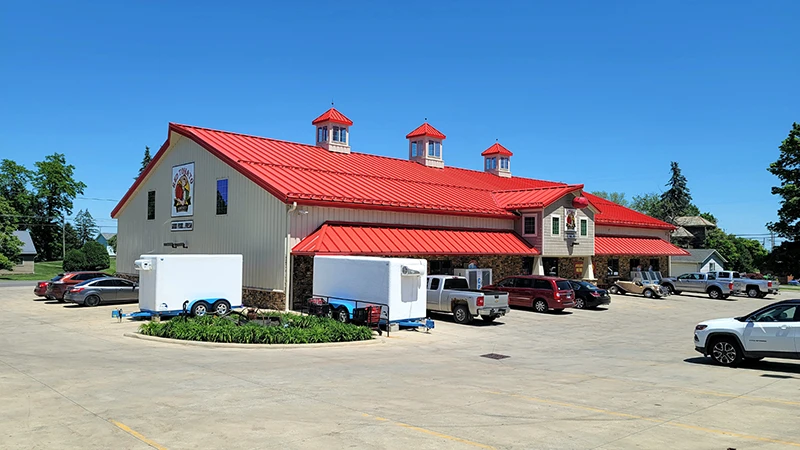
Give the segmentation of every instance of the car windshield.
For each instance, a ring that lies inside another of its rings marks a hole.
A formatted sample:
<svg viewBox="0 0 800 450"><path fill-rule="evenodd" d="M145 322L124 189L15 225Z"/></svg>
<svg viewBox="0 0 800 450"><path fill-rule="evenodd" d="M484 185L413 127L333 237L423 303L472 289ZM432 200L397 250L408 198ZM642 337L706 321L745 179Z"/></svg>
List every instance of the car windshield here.
<svg viewBox="0 0 800 450"><path fill-rule="evenodd" d="M59 281L64 275L63 273L61 274L59 274L50 279L49 281L56 282L54 281Z"/></svg>
<svg viewBox="0 0 800 450"><path fill-rule="evenodd" d="M557 282L556 280L556 285L559 290L572 290L572 286L569 281L565 280L558 280Z"/></svg>
<svg viewBox="0 0 800 450"><path fill-rule="evenodd" d="M469 289L468 281L464 278L449 278L444 281L444 289Z"/></svg>

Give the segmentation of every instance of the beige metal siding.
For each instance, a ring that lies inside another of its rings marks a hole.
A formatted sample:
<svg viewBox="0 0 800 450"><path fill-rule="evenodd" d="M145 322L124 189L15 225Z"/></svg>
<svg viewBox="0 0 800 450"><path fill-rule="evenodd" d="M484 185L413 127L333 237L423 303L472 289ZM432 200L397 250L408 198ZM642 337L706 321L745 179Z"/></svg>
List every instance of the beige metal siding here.
<svg viewBox="0 0 800 450"><path fill-rule="evenodd" d="M596 234L602 236L604 235L609 236L644 236L659 237L669 242L670 240L670 232L667 230L641 228L621 227L598 225L596 230Z"/></svg>
<svg viewBox="0 0 800 450"><path fill-rule="evenodd" d="M594 237L595 233L594 220L594 213L591 208L577 209L578 227L575 242L579 245L569 246L565 237L564 224L564 208L572 208L573 195L568 195L544 209L542 224L542 246L541 248L543 256L563 257L572 256L592 256L594 253ZM560 234L553 236L552 229L552 217L559 217ZM588 218L587 236L580 236L580 219Z"/></svg>
<svg viewBox="0 0 800 450"><path fill-rule="evenodd" d="M290 225L293 246L312 233L326 221L364 223L376 223L470 228L506 229L514 229L514 219L475 218L477 217L443 215L393 212L362 209L338 208L306 206L299 206L297 211L292 215ZM307 215L304 211L308 211Z"/></svg>
<svg viewBox="0 0 800 450"><path fill-rule="evenodd" d="M141 254L173 253L188 254L214 253L223 254L242 254L244 261L243 282L245 286L283 291L286 231L286 205L188 138L172 133L170 147L118 216L118 245L117 270L122 273L135 274L133 263ZM195 162L194 217L170 218L172 193L172 166ZM227 215L216 216L216 180L228 178L229 202ZM194 220L194 231L170 232L171 220ZM156 207L155 220L147 220L147 192L156 190ZM186 242L188 249L165 247L167 242ZM207 274L211 279L215 274Z"/></svg>

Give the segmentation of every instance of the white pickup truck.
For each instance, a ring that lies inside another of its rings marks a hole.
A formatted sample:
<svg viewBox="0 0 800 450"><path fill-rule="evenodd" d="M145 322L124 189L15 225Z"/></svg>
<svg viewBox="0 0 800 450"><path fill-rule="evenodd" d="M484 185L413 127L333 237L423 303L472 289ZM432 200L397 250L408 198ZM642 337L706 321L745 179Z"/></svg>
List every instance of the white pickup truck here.
<svg viewBox="0 0 800 450"><path fill-rule="evenodd" d="M466 278L448 275L432 275L427 277L427 310L437 312L452 312L456 323L465 324L470 323L475 316L480 316L483 321L491 322L510 311L507 293L496 291L484 291L470 289Z"/></svg>

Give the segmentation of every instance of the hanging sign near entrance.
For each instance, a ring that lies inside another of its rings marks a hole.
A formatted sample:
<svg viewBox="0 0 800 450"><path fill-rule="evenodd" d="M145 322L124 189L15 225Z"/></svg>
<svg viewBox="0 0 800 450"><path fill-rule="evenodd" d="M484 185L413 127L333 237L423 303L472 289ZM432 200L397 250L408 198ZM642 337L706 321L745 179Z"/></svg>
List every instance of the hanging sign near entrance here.
<svg viewBox="0 0 800 450"><path fill-rule="evenodd" d="M172 211L171 217L193 216L193 197L195 193L194 186L194 162L172 167Z"/></svg>
<svg viewBox="0 0 800 450"><path fill-rule="evenodd" d="M584 262L581 260L575 260L574 263L574 269L575 277L580 279L583 275L584 266Z"/></svg>

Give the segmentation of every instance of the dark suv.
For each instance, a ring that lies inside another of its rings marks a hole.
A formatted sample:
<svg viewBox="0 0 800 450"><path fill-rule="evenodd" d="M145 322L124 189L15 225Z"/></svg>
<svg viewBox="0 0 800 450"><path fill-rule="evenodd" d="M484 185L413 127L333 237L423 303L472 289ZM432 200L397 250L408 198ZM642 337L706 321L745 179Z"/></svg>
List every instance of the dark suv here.
<svg viewBox="0 0 800 450"><path fill-rule="evenodd" d="M538 312L544 313L551 309L559 311L575 306L575 296L572 286L568 280L556 277L532 275L525 276L514 276L505 278L490 286L486 286L482 289L507 292L509 296L509 304L513 306L519 306L532 307Z"/></svg>
<svg viewBox="0 0 800 450"><path fill-rule="evenodd" d="M47 298L51 298L63 303L65 293L73 286L81 282L97 278L110 277L111 275L102 272L90 271L85 272L69 272L63 275L59 280L50 282L47 288L46 294Z"/></svg>

